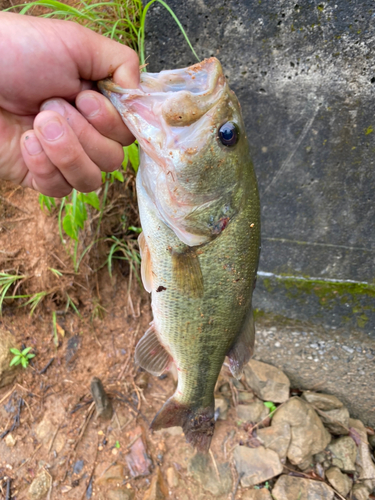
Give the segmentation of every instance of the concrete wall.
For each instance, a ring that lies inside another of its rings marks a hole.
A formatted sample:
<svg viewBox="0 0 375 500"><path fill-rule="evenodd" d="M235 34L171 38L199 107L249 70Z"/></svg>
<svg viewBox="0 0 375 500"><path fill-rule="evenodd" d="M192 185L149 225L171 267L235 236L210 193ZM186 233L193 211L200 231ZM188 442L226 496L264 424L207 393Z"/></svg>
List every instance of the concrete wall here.
<svg viewBox="0 0 375 500"><path fill-rule="evenodd" d="M255 301L258 308L298 319L317 321L331 327L359 328L375 337L375 102L375 2L367 0L308 1L272 0L167 0L187 32L198 54L202 59L213 55L219 58L231 85L241 103L259 184L262 208L262 253ZM155 3L148 13L147 36L148 72L187 66L196 62L173 20L162 6Z"/></svg>

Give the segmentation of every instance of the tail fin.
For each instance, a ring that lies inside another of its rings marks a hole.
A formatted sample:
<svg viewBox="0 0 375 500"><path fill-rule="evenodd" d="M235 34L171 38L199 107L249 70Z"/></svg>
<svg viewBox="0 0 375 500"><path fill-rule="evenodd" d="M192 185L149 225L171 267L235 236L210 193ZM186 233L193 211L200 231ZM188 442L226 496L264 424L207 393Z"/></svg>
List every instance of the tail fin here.
<svg viewBox="0 0 375 500"><path fill-rule="evenodd" d="M179 402L173 397L166 402L156 415L151 424L151 429L156 430L167 427L178 426L182 427L187 441L201 452L208 452L215 426L214 413L214 401L210 407L197 409Z"/></svg>

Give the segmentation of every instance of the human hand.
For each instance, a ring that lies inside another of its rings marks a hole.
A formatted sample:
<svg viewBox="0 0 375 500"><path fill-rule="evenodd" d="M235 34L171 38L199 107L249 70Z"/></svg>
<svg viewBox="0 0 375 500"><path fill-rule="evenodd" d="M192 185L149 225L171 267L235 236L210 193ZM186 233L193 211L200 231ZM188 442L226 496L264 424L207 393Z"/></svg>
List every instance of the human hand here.
<svg viewBox="0 0 375 500"><path fill-rule="evenodd" d="M93 82L112 75L115 82L126 88L137 88L139 81L139 63L137 54L131 49L72 22L53 20L0 12L0 179L9 180L22 186L30 187L48 196L61 197L67 195L74 188L83 192L93 191L101 185L101 171L111 171L119 167L123 159L123 146L131 144L134 138L108 99L92 89Z"/></svg>

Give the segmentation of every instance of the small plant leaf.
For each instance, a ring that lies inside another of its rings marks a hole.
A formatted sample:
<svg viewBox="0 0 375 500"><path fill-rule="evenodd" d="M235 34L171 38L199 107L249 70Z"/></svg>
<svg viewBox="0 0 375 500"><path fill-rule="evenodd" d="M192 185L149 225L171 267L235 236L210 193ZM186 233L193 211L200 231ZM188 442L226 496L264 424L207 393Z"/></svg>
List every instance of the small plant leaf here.
<svg viewBox="0 0 375 500"><path fill-rule="evenodd" d="M27 358L23 357L21 359L21 363L23 367L24 368L26 369L29 363L28 362Z"/></svg>
<svg viewBox="0 0 375 500"><path fill-rule="evenodd" d="M138 146L134 143L127 147L129 158L129 160L135 172L139 171L138 170L139 164L139 153Z"/></svg>
<svg viewBox="0 0 375 500"><path fill-rule="evenodd" d="M111 172L111 176L114 178L112 179L116 179L121 182L124 182L124 178L122 172L118 170L114 170L116 171Z"/></svg>
<svg viewBox="0 0 375 500"><path fill-rule="evenodd" d="M100 201L98 196L96 192L92 192L87 194L82 194L82 199L85 203L90 205L94 208L99 211L100 209Z"/></svg>
<svg viewBox="0 0 375 500"><path fill-rule="evenodd" d="M32 353L26 355L27 359L31 359L35 357L36 355Z"/></svg>
<svg viewBox="0 0 375 500"><path fill-rule="evenodd" d="M124 159L122 163L122 166L125 172L126 172L127 166L129 161L128 148L129 147L125 147L123 148L124 152Z"/></svg>
<svg viewBox="0 0 375 500"><path fill-rule="evenodd" d="M10 352L13 354L20 356L21 355L21 351L17 350L19 349L14 348L10 348Z"/></svg>
<svg viewBox="0 0 375 500"><path fill-rule="evenodd" d="M11 361L9 365L10 366L16 365L20 363L20 358L21 360L20 356L15 356Z"/></svg>
<svg viewBox="0 0 375 500"><path fill-rule="evenodd" d="M72 215L68 213L64 216L62 225L64 230L69 237L75 240L77 240L77 232Z"/></svg>
<svg viewBox="0 0 375 500"><path fill-rule="evenodd" d="M24 356L28 353L29 353L32 348L30 347L25 348L22 352L22 356Z"/></svg>

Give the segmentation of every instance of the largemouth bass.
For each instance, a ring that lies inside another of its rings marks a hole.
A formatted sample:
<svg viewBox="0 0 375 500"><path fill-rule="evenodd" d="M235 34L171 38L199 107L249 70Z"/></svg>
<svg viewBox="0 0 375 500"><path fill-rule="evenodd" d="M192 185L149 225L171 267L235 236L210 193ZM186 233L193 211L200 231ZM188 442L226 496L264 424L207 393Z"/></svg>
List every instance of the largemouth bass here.
<svg viewBox="0 0 375 500"><path fill-rule="evenodd" d="M208 451L214 429L214 388L225 357L233 375L238 378L252 354L254 342L254 326L251 302L256 279L260 245L260 208L257 184L238 101L228 85L218 59L211 58L187 68L156 73L142 73L139 88L135 90L122 89L109 80L99 82L99 87L115 106L141 146L141 159L137 179L137 193L142 229L139 241L142 259L141 272L144 286L152 298L153 322L136 347L135 357L138 364L153 375L160 375L175 362L178 374L177 390L156 415L151 425L153 429L182 425L187 441L202 451Z"/></svg>

